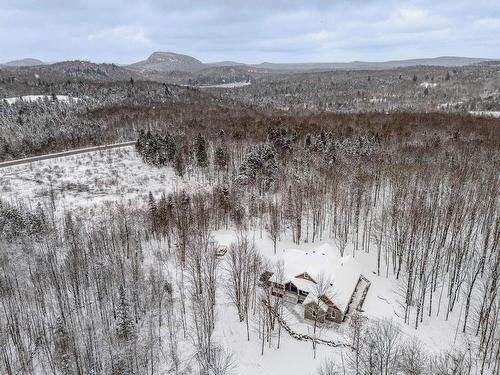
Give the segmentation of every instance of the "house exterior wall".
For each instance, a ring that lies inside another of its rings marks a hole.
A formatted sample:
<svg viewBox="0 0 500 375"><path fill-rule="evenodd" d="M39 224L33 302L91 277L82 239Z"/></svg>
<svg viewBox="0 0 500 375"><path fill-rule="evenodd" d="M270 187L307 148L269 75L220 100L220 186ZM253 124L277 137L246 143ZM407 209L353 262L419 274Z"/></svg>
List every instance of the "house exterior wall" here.
<svg viewBox="0 0 500 375"><path fill-rule="evenodd" d="M328 307L327 312L318 307L315 302L310 302L304 306L304 318L314 321L316 320L320 323L324 323L326 321L334 322L340 324L343 318L342 313L338 308L334 307ZM315 313L317 313L317 317L314 316ZM332 317L332 312L334 313Z"/></svg>
<svg viewBox="0 0 500 375"><path fill-rule="evenodd" d="M313 302L309 302L308 304L304 305L304 318L309 320L316 321L319 323L324 323L326 314L324 311L319 308L318 308L317 304ZM315 314L316 313L319 315L315 316Z"/></svg>
<svg viewBox="0 0 500 375"><path fill-rule="evenodd" d="M343 315L342 313L339 309L335 307L336 308L329 307L329 310L326 316L326 319L333 322L340 324L343 320ZM334 313L332 317L332 312Z"/></svg>

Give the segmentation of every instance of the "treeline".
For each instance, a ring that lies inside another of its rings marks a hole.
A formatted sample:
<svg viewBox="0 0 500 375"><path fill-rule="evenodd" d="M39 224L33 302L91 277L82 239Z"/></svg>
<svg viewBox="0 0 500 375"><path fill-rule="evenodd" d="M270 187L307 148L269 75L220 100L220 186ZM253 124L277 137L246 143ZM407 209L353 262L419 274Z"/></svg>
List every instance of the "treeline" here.
<svg viewBox="0 0 500 375"><path fill-rule="evenodd" d="M13 104L0 101L0 161L20 158L63 150L73 149L93 144L100 143L95 141L100 138L104 143L111 138L104 136L107 127L103 121L94 121L86 119L80 115L85 111L86 105L82 102L65 103L51 100L43 100L38 102L27 102L19 101Z"/></svg>
<svg viewBox="0 0 500 375"><path fill-rule="evenodd" d="M123 118L119 126L111 125L107 118L97 118L93 115L95 111L115 106L152 108L156 105L176 103L187 112L193 97L201 96L208 106L210 101L209 97L189 88L150 82L136 81L101 83L88 81L62 80L47 81L28 78L23 81L15 77L0 78L0 161L15 159L76 148L131 140L137 136L136 128L137 124L130 118ZM48 98L30 102L19 100L9 105L3 98L18 98L23 95L46 95ZM68 103L53 99L57 95L67 95L73 99Z"/></svg>
<svg viewBox="0 0 500 375"><path fill-rule="evenodd" d="M327 113L317 114L306 112L286 113L258 111L234 102L218 100L207 93L197 90L156 84L151 87L140 82L128 83L123 87L117 83L101 84L84 83L81 88L73 82L66 91L49 90L47 94L62 93L81 99L71 104L59 103L50 100L34 103L0 104L0 160L7 160L81 147L132 140L137 138L139 129L143 128L164 135L168 132L182 139L194 139L200 132L208 140L213 142L218 139L220 131L224 131L227 141L243 142L249 138L253 141L264 143L267 139L266 130L268 126L292 129L302 138L309 132L330 132L339 137L362 136L389 138L399 143L399 137L410 143L432 143L436 138L445 139L457 136L461 141L491 143L498 142L498 134L495 130L498 119L490 118L478 118L467 115L393 113L388 115L380 113L344 114Z"/></svg>
<svg viewBox="0 0 500 375"><path fill-rule="evenodd" d="M230 90L212 89L222 98L235 100L261 108L269 108L291 110L307 110L345 113L398 111L417 112L431 112L438 109L454 112L465 112L471 110L499 110L498 82L497 78L500 71L500 66L498 62L476 64L460 67L421 66L379 70L336 70L332 71L280 74L267 74L253 80L251 85Z"/></svg>
<svg viewBox="0 0 500 375"><path fill-rule="evenodd" d="M34 211L27 210L22 206L17 207L0 200L0 237L10 240L25 236L31 236L36 237L45 233L49 226L49 220L40 204L37 205Z"/></svg>

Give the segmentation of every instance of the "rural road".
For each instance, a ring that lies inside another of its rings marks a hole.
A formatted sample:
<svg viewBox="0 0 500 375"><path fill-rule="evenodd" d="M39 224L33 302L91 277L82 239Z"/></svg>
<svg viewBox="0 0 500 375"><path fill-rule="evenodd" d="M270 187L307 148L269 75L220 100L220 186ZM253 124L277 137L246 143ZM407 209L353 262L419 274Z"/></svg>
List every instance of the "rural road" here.
<svg viewBox="0 0 500 375"><path fill-rule="evenodd" d="M26 158L0 162L0 168L12 166L44 160L61 157L79 154L97 151L101 151L116 148L124 147L134 145L136 141L128 141L130 142L117 143L78 149L49 154L30 157Z"/></svg>

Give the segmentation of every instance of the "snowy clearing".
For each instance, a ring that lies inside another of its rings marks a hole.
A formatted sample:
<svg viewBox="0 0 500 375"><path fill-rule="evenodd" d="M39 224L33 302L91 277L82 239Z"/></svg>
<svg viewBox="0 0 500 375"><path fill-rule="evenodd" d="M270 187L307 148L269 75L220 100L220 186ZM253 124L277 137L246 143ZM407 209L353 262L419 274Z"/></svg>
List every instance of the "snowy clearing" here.
<svg viewBox="0 0 500 375"><path fill-rule="evenodd" d="M0 99L0 101L4 101L9 104L13 104L19 101L30 102L34 102L44 100L50 100L50 101L54 100L54 96L50 95L25 95L27 96L14 97L4 98ZM70 103L74 101L79 101L81 98L72 97L64 95L56 95L55 98L58 101L66 103Z"/></svg>
<svg viewBox="0 0 500 375"><path fill-rule="evenodd" d="M155 168L144 164L134 150L133 146L61 157L14 166L0 169L0 198L10 202L25 201L32 205L39 203L46 205L55 200L59 209L95 208L107 202L138 200L144 199L150 191L155 194L177 190L188 186L203 187L202 183L197 185L191 181L177 178L172 170Z"/></svg>
<svg viewBox="0 0 500 375"><path fill-rule="evenodd" d="M199 86L199 88L235 88L242 87L246 86L251 85L251 82L243 81L241 82L236 82L228 83L213 85L207 85Z"/></svg>

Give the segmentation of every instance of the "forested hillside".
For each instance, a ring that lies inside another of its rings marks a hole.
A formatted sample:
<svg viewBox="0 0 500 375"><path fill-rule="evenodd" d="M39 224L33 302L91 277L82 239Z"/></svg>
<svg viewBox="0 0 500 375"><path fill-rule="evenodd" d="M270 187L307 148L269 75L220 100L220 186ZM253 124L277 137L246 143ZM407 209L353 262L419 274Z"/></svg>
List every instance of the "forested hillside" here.
<svg viewBox="0 0 500 375"><path fill-rule="evenodd" d="M2 200L0 212L0 234L2 253L1 371L7 373L194 373L235 374L243 369L234 356L247 337L239 337L240 344L230 345L220 333L228 322L250 339L256 353L272 360L278 353L299 344L285 332L280 319L288 320L286 304L258 284L263 270L280 268L276 255L287 243L299 248L329 241L342 256L367 263L374 294L364 310L334 331L333 338L325 327L313 333L312 353L303 355L321 373L447 374L496 373L499 368L498 284L500 224L499 209L499 119L453 114L310 114L262 113L215 103L197 107L195 95L192 103L162 102L149 105L115 104L94 107L85 114L89 121L106 123L106 129L136 134L136 151L145 165L154 166L155 176L174 174L183 181L199 182L200 188L166 189L149 195L147 179L136 199L117 200L82 211L61 203L66 193L47 185L47 195L26 199L20 192L18 202ZM451 340L447 350L436 349L427 343L428 327L439 327ZM225 257L216 254L227 230L234 238ZM327 347L314 340L328 340L344 349ZM67 107L54 103L38 104L62 111ZM3 169L4 179L17 170Z"/></svg>

